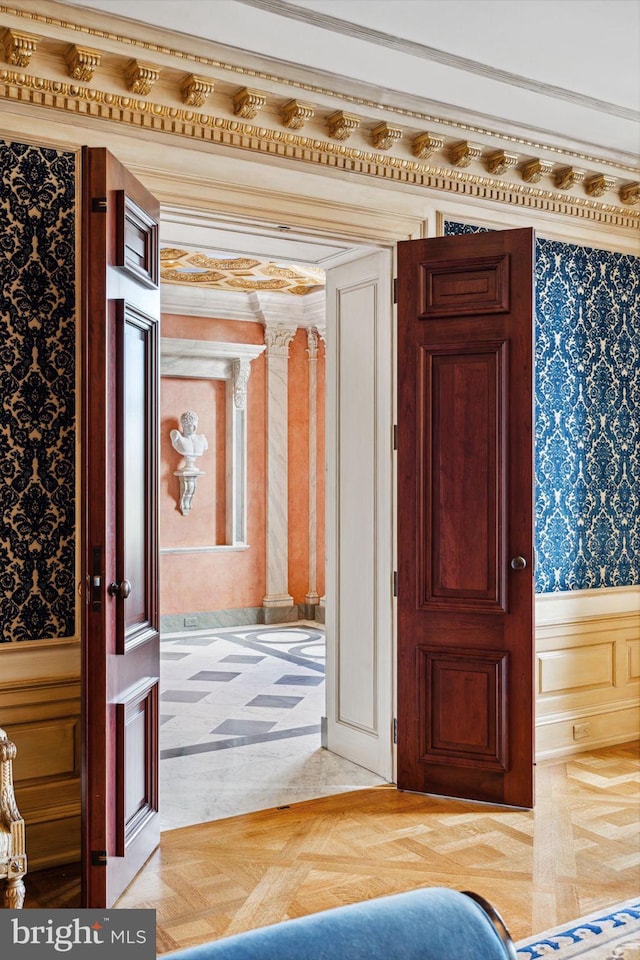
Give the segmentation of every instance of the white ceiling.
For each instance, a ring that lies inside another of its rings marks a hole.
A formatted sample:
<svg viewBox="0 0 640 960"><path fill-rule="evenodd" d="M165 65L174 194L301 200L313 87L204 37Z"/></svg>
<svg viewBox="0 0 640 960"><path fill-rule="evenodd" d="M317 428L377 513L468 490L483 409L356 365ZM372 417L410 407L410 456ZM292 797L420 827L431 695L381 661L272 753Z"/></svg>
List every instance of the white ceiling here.
<svg viewBox="0 0 640 960"><path fill-rule="evenodd" d="M417 98L435 115L481 117L492 122L496 131L502 126L535 131L542 141L581 146L629 161L640 152L640 2L634 0L392 0L110 0L66 0L75 4L162 28L332 75L331 86L338 90L367 86L382 104L392 106L399 95Z"/></svg>

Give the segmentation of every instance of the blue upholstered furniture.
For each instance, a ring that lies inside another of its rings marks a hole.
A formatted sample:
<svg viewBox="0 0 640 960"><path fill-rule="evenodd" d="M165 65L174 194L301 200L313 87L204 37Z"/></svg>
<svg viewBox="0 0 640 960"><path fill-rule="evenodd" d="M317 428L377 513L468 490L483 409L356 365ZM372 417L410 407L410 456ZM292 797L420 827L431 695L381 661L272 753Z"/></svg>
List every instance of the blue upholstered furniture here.
<svg viewBox="0 0 640 960"><path fill-rule="evenodd" d="M507 934L501 935L496 927L483 908L466 894L443 888L427 888L349 905L240 934L166 955L167 960L515 960L515 950Z"/></svg>

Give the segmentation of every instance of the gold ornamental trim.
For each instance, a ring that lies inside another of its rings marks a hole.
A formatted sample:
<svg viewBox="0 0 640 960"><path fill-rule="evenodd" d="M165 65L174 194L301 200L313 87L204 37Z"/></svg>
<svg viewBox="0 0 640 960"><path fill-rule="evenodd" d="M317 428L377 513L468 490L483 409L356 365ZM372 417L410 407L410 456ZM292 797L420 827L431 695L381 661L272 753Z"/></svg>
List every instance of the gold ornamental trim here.
<svg viewBox="0 0 640 960"><path fill-rule="evenodd" d="M491 174L501 176L516 165L518 161L518 154L508 153L503 150L498 150L486 158L486 169Z"/></svg>
<svg viewBox="0 0 640 960"><path fill-rule="evenodd" d="M71 78L81 82L90 82L93 78L95 71L101 63L102 57L101 52L78 46L74 44L70 46L65 55L68 73Z"/></svg>
<svg viewBox="0 0 640 960"><path fill-rule="evenodd" d="M282 120L284 126L290 129L301 129L307 121L311 120L314 116L315 110L312 105L304 103L296 99L292 99L283 104L280 111Z"/></svg>
<svg viewBox="0 0 640 960"><path fill-rule="evenodd" d="M383 121L375 126L371 131L371 138L374 149L379 149L384 151L388 150L398 141L402 138L403 132L401 128L392 126Z"/></svg>
<svg viewBox="0 0 640 960"><path fill-rule="evenodd" d="M636 182L625 185L619 190L620 199L624 204L633 205L640 202L640 182Z"/></svg>
<svg viewBox="0 0 640 960"><path fill-rule="evenodd" d="M204 105L208 97L214 90L214 82L205 78L190 74L184 80L181 86L182 100L188 106L200 107Z"/></svg>
<svg viewBox="0 0 640 960"><path fill-rule="evenodd" d="M2 34L2 42L5 58L8 63L15 66L24 67L28 66L33 55L41 38L39 36L17 31L11 28L7 28Z"/></svg>
<svg viewBox="0 0 640 960"><path fill-rule="evenodd" d="M159 78L159 69L151 64L141 62L133 59L125 69L125 77L128 88L133 94L145 96L149 94L153 86Z"/></svg>
<svg viewBox="0 0 640 960"><path fill-rule="evenodd" d="M139 40L133 37L39 13L33 9L24 10L7 3L0 3L0 12L45 27L51 26L136 48L151 54L159 54L210 68L220 69L235 75L273 82L323 97L339 97L341 101L358 105L366 109L372 108L378 110L381 105L378 101L315 84L278 75L268 71L242 67L216 58L192 53L162 44ZM565 157L570 156L584 162L598 166L603 162L602 158L574 150L570 150L524 137L509 135L497 130L397 106L388 106L394 114L416 120L425 125L436 124L482 137L497 137L501 140L527 147L531 152L542 150ZM622 162L607 160L607 166L626 171L636 169Z"/></svg>
<svg viewBox="0 0 640 960"><path fill-rule="evenodd" d="M330 137L339 141L343 141L348 139L352 133L358 129L360 125L360 118L342 111L337 111L326 118L327 127Z"/></svg>
<svg viewBox="0 0 640 960"><path fill-rule="evenodd" d="M449 159L452 164L457 167L464 168L468 167L472 162L480 157L483 149L481 145L469 143L468 141L462 141L451 146L448 152Z"/></svg>
<svg viewBox="0 0 640 960"><path fill-rule="evenodd" d="M411 147L413 155L421 160L425 160L431 158L432 154L441 150L444 144L444 137L436 136L428 132L424 132L413 139Z"/></svg>
<svg viewBox="0 0 640 960"><path fill-rule="evenodd" d="M251 119L255 118L260 109L266 104L266 97L257 91L244 87L237 90L233 97L233 107L235 115L239 116L244 119Z"/></svg>
<svg viewBox="0 0 640 960"><path fill-rule="evenodd" d="M554 178L555 184L559 189L566 190L570 189L574 186L580 184L584 179L586 171L578 169L572 166L568 166L561 169L554 173Z"/></svg>
<svg viewBox="0 0 640 960"><path fill-rule="evenodd" d="M301 161L330 168L472 197L482 198L626 228L640 227L640 218L623 207L595 202L585 197L571 197L549 190L452 169L443 169L414 160L390 156L281 130L275 130L179 107L171 107L127 96L105 92L74 84L37 77L4 68L0 73L0 97L83 117L107 120L127 127L147 130L262 154ZM626 203L634 203L634 189L625 193ZM639 184L631 184L637 193Z"/></svg>
<svg viewBox="0 0 640 960"><path fill-rule="evenodd" d="M537 183L541 180L543 176L550 174L553 168L553 162L536 158L524 163L520 170L523 180L528 183Z"/></svg>
<svg viewBox="0 0 640 960"><path fill-rule="evenodd" d="M604 175L603 173L589 178L585 181L585 189L588 195L597 198L602 196L609 191L612 190L616 183L616 178Z"/></svg>

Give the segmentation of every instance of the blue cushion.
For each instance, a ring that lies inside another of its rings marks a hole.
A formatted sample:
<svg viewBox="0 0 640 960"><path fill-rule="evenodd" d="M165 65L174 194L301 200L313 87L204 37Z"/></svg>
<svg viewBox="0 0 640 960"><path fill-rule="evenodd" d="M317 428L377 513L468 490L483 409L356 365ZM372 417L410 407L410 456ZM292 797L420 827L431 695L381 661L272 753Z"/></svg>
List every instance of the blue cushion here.
<svg viewBox="0 0 640 960"><path fill-rule="evenodd" d="M480 906L462 893L444 888L427 888L345 906L225 938L167 955L172 960L471 960L507 960L508 955L495 929Z"/></svg>

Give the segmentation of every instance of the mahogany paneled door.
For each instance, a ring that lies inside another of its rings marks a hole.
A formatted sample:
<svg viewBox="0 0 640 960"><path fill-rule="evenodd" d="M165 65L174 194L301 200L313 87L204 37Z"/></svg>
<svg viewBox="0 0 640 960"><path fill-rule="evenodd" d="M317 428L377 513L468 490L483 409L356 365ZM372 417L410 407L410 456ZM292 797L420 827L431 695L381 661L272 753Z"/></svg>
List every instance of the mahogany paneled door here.
<svg viewBox="0 0 640 960"><path fill-rule="evenodd" d="M111 906L159 843L158 778L159 631L157 497L158 473L158 365L160 300L158 262L158 203L143 186L104 149L83 150L83 384L84 388L83 473L84 528L83 549L84 616L83 627L83 901L86 906Z"/></svg>
<svg viewBox="0 0 640 960"><path fill-rule="evenodd" d="M528 807L533 805L534 696L533 691L533 507L533 230L515 230L398 243L398 788Z"/></svg>

